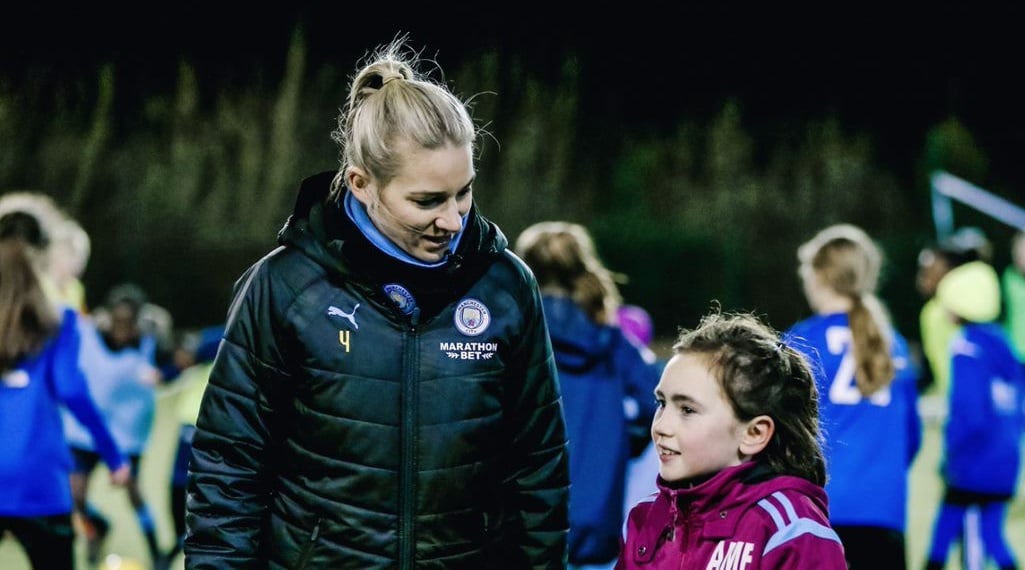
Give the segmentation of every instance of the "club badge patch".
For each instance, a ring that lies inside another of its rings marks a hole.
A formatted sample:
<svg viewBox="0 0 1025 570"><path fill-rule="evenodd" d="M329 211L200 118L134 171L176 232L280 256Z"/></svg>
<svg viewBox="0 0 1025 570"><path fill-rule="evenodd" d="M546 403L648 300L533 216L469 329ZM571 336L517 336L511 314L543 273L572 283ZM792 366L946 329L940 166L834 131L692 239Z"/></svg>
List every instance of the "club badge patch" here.
<svg viewBox="0 0 1025 570"><path fill-rule="evenodd" d="M386 284L383 289L387 296L394 302L396 306L404 315L408 315L412 314L416 307L416 303L415 299L407 289L398 284Z"/></svg>
<svg viewBox="0 0 1025 570"><path fill-rule="evenodd" d="M24 388L28 386L30 382L30 378L27 372L21 369L15 369L7 372L0 376L0 384L9 388Z"/></svg>
<svg viewBox="0 0 1025 570"><path fill-rule="evenodd" d="M467 336L477 336L483 333L489 327L491 318L489 309L481 302L475 299L464 299L457 305L454 316L454 323L459 332Z"/></svg>

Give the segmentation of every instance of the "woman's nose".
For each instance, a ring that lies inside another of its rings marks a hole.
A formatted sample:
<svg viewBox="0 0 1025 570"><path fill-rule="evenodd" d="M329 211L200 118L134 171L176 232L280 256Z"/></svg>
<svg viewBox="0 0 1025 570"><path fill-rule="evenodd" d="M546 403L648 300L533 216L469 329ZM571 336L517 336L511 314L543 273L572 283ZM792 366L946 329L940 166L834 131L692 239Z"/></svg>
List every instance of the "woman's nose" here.
<svg viewBox="0 0 1025 570"><path fill-rule="evenodd" d="M444 205L435 222L438 227L442 230L455 233L461 229L462 225L462 216L459 210L458 203L454 200L449 200Z"/></svg>

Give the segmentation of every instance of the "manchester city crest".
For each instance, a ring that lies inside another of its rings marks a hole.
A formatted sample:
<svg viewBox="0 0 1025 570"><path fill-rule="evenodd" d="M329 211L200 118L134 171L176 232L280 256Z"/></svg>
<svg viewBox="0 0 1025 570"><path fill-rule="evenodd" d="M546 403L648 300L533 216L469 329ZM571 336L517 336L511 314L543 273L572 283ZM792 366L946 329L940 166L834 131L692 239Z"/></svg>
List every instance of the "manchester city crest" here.
<svg viewBox="0 0 1025 570"><path fill-rule="evenodd" d="M477 336L483 333L489 327L491 318L489 309L481 302L475 299L464 299L457 305L454 316L454 323L459 332L467 336Z"/></svg>
<svg viewBox="0 0 1025 570"><path fill-rule="evenodd" d="M401 285L393 283L384 286L384 291L389 298L404 315L408 315L412 313L416 307L416 303L415 299L409 291Z"/></svg>

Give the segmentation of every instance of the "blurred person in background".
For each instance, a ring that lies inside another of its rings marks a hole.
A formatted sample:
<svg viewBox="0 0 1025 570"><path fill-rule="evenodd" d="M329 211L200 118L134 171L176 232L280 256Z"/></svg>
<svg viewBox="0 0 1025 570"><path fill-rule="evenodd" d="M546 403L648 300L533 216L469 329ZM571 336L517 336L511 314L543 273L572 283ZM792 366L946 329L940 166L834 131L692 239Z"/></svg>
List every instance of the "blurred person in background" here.
<svg viewBox="0 0 1025 570"><path fill-rule="evenodd" d="M922 427L917 408L917 372L910 359L905 338L895 329L876 294L884 253L861 228L848 224L828 226L798 248L799 271L805 297L815 315L793 325L785 334L788 343L805 354L811 361L820 398L820 421L824 434L830 521L843 543L850 570L905 569L907 565L905 537L907 523L908 473L922 442Z"/></svg>
<svg viewBox="0 0 1025 570"><path fill-rule="evenodd" d="M478 212L474 199L474 149L479 132L464 101L420 71L417 54L402 37L373 51L354 76L333 137L341 148L341 167L303 180L294 210L278 234L279 247L251 266L237 282L223 337L200 408L190 461L185 552L188 568L474 568L564 568L566 563L568 461L559 383L537 284L528 267L510 251L502 231Z"/></svg>
<svg viewBox="0 0 1025 570"><path fill-rule="evenodd" d="M49 240L37 219L24 211L12 211L0 216L0 435L0 540L8 531L19 540L33 568L40 570L61 570L74 568L74 528L72 524L73 504L69 482L72 460L61 424L61 404L89 430L96 442L98 452L110 471L112 484L125 485L130 477L130 466L119 450L91 396L78 364L79 342L76 311L67 307L57 308L45 294L32 258L42 254Z"/></svg>
<svg viewBox="0 0 1025 570"><path fill-rule="evenodd" d="M632 457L627 466L623 512L624 519L634 505L641 500L657 491L656 478L658 474L659 464L658 454L650 435L650 416L643 416L639 406L628 406L628 411L636 410L636 416L628 415ZM620 307L617 311L617 321L625 336L639 347L646 362L655 366L660 371L665 367L665 360L658 357L651 347L655 339L653 319L647 310L637 305L628 304Z"/></svg>
<svg viewBox="0 0 1025 570"><path fill-rule="evenodd" d="M143 455L150 437L156 406L156 385L163 379L155 364L156 339L140 329L140 313L146 299L144 292L134 284L126 283L114 287L108 292L103 308L105 319L100 325L87 318L80 321L81 347L79 363L88 383L89 389L122 452L130 458L132 476L127 486L128 496L154 563L161 562L154 519L139 487L139 471ZM88 498L89 479L101 457L89 432L72 416L65 415L65 431L76 464L70 481L76 510L84 526L87 543L87 557L90 563L98 563L103 542L110 529L110 522Z"/></svg>
<svg viewBox="0 0 1025 570"><path fill-rule="evenodd" d="M545 318L548 324L563 397L570 456L570 484L569 568L574 569L611 569L616 561L622 524L627 465L632 456L630 425L640 419L645 424L655 411L653 394L661 369L645 359L644 350L629 339L617 321L621 298L612 273L601 262L590 234L582 225L561 221L544 221L525 228L516 241L515 250L533 271L541 289Z"/></svg>
<svg viewBox="0 0 1025 570"><path fill-rule="evenodd" d="M77 303L73 300L69 301L59 294L52 270L52 257L59 256L64 242L63 237L67 235L65 222L68 218L54 200L46 194L32 191L17 191L5 193L0 197L0 216L15 212L19 212L30 217L37 226L46 243L36 249L32 261L37 272L40 284L51 301L60 306L69 306L78 310ZM55 247L54 247L54 242L63 242Z"/></svg>
<svg viewBox="0 0 1025 570"><path fill-rule="evenodd" d="M175 543L164 558L168 565L181 551L186 533L185 513L189 463L192 453L192 441L203 395L206 389L216 353L224 333L224 325L202 328L187 341L189 356L180 363L182 371L174 381L178 391L177 400L174 408L179 427L179 437L172 469L170 491L170 504L176 539Z"/></svg>
<svg viewBox="0 0 1025 570"><path fill-rule="evenodd" d="M52 288L51 296L83 314L87 313L86 291L81 279L89 260L91 245L89 235L75 219L65 216L59 220L53 231L49 250L48 271Z"/></svg>
<svg viewBox="0 0 1025 570"><path fill-rule="evenodd" d="M970 261L986 260L992 257L992 244L981 230L970 226L959 229L951 236L923 249L918 256L918 271L916 275L916 288L925 301L920 311L919 322L921 344L927 365L923 367L923 373L919 383L920 390L941 397L945 402L949 387L949 345L957 329L935 299L935 294L939 281L952 269Z"/></svg>
<svg viewBox="0 0 1025 570"><path fill-rule="evenodd" d="M945 565L951 544L960 542L966 570L980 570L991 560L1002 570L1018 568L1003 534L1008 504L1014 496L1020 469L1022 440L1025 424L1025 374L1002 327L995 321L1000 315L1000 279L991 265L983 261L973 261L953 269L944 276L937 288L936 299L958 328L949 350L951 362L951 383L949 393L949 411L944 428L944 447L941 468L945 489L942 503L935 522L926 570L941 570Z"/></svg>
<svg viewBox="0 0 1025 570"><path fill-rule="evenodd" d="M1011 242L1011 261L1002 273L1001 280L1002 291L1004 302L1004 327L1015 350L1018 358L1025 366L1025 229L1015 232Z"/></svg>
<svg viewBox="0 0 1025 570"><path fill-rule="evenodd" d="M49 242L36 261L42 286L51 300L60 305L69 306L83 314L87 311L85 290L81 278L90 257L91 242L88 234L78 222L59 207L51 197L39 192L19 191L6 193L0 196L0 215L17 211L29 214L38 222Z"/></svg>

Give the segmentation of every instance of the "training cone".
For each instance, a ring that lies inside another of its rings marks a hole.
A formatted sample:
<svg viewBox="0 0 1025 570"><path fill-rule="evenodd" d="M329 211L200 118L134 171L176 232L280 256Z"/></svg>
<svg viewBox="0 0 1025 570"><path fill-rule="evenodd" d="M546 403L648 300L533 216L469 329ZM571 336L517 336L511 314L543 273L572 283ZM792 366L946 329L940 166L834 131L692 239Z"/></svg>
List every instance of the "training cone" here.
<svg viewBox="0 0 1025 570"><path fill-rule="evenodd" d="M146 570L143 564L136 560L122 557L116 554L108 554L105 558L99 569L102 570Z"/></svg>

